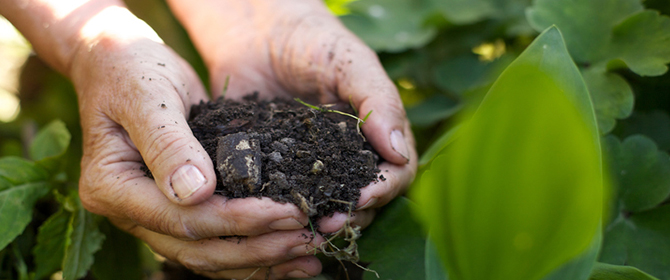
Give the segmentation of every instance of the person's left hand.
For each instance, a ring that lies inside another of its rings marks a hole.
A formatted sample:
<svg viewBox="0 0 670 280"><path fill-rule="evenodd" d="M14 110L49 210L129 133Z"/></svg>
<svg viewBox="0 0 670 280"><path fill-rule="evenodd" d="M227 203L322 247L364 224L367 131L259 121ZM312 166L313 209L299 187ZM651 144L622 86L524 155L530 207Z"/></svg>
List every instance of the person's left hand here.
<svg viewBox="0 0 670 280"><path fill-rule="evenodd" d="M226 77L230 75L230 84L225 98L239 98L243 95L256 91L264 98L297 96L322 103L347 102L351 99L363 118L370 111L374 111L362 128L364 135L376 150L385 160L379 167L386 180L373 183L362 189L356 212L351 220L353 224L365 227L372 221L376 208L383 206L404 191L414 177L418 162L413 138L405 112L395 86L386 74L375 53L342 25L338 19L331 14L320 0L244 1L204 1L192 2L174 0L168 1L173 11L186 28L209 69L212 88L215 96L223 90ZM334 232L343 226L348 215L339 213L318 223L322 232ZM320 266L315 265L300 268L312 276L319 273ZM214 276L227 276L226 271Z"/></svg>

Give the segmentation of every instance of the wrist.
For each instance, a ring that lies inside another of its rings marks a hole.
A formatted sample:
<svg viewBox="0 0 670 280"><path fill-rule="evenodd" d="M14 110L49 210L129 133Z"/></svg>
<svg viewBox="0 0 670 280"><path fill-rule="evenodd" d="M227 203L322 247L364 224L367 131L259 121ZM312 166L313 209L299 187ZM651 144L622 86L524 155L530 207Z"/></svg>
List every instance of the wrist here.
<svg viewBox="0 0 670 280"><path fill-rule="evenodd" d="M111 6L104 9L88 20L78 32L76 50L70 58L66 74L77 88L90 79L88 76L102 68L112 65L126 59L130 59L130 49L140 45L144 46L156 44L163 45L162 39L143 21L134 16L130 11L123 7ZM139 54L136 50L134 55L151 55L143 52L148 51L148 47L142 49Z"/></svg>

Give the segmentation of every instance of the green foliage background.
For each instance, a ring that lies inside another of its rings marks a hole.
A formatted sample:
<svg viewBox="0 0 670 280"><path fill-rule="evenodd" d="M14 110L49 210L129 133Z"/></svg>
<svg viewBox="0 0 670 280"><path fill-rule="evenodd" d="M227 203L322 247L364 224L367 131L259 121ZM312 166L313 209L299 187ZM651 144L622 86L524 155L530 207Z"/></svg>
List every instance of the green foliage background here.
<svg viewBox="0 0 670 280"><path fill-rule="evenodd" d="M376 51L389 75L396 82L411 121L423 163L427 163L451 138L456 114L468 108L475 108L500 74L542 31L553 24L560 29L568 50L587 86L594 106L610 180L614 186L610 212L603 224L601 241L578 258L597 256L598 262L589 277L593 279L654 279L670 279L670 208L667 204L670 191L670 76L667 72L670 53L670 2L665 0L440 0L330 0L326 3L341 17L342 21ZM0 125L0 202L3 206L0 218L0 279L43 279L60 270L67 280L87 276L101 279L139 279L155 271L156 265L141 243L110 225L107 220L84 211L76 194L81 153L81 138L76 96L68 81L47 68L37 58L31 58L24 67L21 84L21 114L16 121ZM361 260L380 273L381 279L448 279L432 242L427 242L418 222L409 214L412 202L400 197L383 210L359 240ZM207 73L186 34L160 0L127 1L131 9L156 29L164 40L191 63L207 85ZM545 279L577 279L561 277L567 274L561 269ZM365 273L362 279L376 279L373 273Z"/></svg>

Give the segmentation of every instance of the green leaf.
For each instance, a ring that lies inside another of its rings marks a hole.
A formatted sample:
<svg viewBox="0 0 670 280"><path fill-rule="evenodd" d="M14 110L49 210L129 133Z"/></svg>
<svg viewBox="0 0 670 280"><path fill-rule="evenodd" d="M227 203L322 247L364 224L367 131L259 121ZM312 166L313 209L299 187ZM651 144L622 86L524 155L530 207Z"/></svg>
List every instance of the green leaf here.
<svg viewBox="0 0 670 280"><path fill-rule="evenodd" d="M596 264L590 277L589 276L589 280L658 280L658 278L652 276L634 267L628 266L619 266L602 263L596 263Z"/></svg>
<svg viewBox="0 0 670 280"><path fill-rule="evenodd" d="M105 237L100 231L98 227L99 217L85 210L81 204L79 198L75 192L72 196L77 203L77 208L73 214L69 222L65 250L65 256L63 262L63 279L79 279L86 275L88 271L91 267L94 261L94 255L101 247Z"/></svg>
<svg viewBox="0 0 670 280"><path fill-rule="evenodd" d="M106 237L101 249L95 255L95 262L91 270L98 280L114 280L119 279L130 280L143 278L140 255L139 241L133 236L118 229L105 220L100 224L100 228Z"/></svg>
<svg viewBox="0 0 670 280"><path fill-rule="evenodd" d="M618 265L627 265L636 267L660 279L670 279L670 237L670 205L664 205L648 211L626 215L621 215L613 222L609 225L605 231L600 260L602 262Z"/></svg>
<svg viewBox="0 0 670 280"><path fill-rule="evenodd" d="M634 112L632 116L621 122L617 127L616 134L623 137L627 137L636 134L642 134L654 140L654 142L658 145L659 149L666 151L670 151L670 117L667 112L658 110L647 112L642 112L638 111Z"/></svg>
<svg viewBox="0 0 670 280"><path fill-rule="evenodd" d="M436 157L439 153L441 151L448 145L452 143L457 137L457 133L461 126L457 126L442 134L421 156L419 161L419 165L423 167L423 166L427 164Z"/></svg>
<svg viewBox="0 0 670 280"><path fill-rule="evenodd" d="M436 95L425 100L417 105L407 108L407 115L412 125L419 126L429 126L452 116L458 112L462 107L457 101L441 95Z"/></svg>
<svg viewBox="0 0 670 280"><path fill-rule="evenodd" d="M627 82L617 74L605 72L604 69L600 69L595 67L582 71L583 77L591 94L601 134L605 134L610 132L614 128L616 119L624 119L631 115L633 110L634 98L633 92Z"/></svg>
<svg viewBox="0 0 670 280"><path fill-rule="evenodd" d="M643 76L656 76L664 74L667 70L666 64L670 62L670 26L670 18L666 16L662 16L656 11L645 10L630 17L613 29L612 42L611 57L623 60L629 68L636 73Z"/></svg>
<svg viewBox="0 0 670 280"><path fill-rule="evenodd" d="M382 279L406 280L424 279L424 256L425 238L420 226L414 219L410 212L410 201L403 197L398 197L386 206L377 216L374 223L363 232L361 237L358 241L361 262L372 262L368 268L377 271ZM377 279L374 273L366 272L363 279L368 280Z"/></svg>
<svg viewBox="0 0 670 280"><path fill-rule="evenodd" d="M425 243L425 260L426 280L448 280L449 278L444 267L443 263L435 246L434 242L429 238Z"/></svg>
<svg viewBox="0 0 670 280"><path fill-rule="evenodd" d="M30 152L31 158L37 161L50 157L56 157L63 154L67 149L70 142L71 136L65 125L65 123L59 120L55 120L38 132L30 146Z"/></svg>
<svg viewBox="0 0 670 280"><path fill-rule="evenodd" d="M36 165L32 162L18 157L4 157L0 159L0 178L4 180L5 183L0 183L0 191L7 187L7 182L11 185L18 185L30 182L38 182L47 180L49 176L48 172L44 169Z"/></svg>
<svg viewBox="0 0 670 280"><path fill-rule="evenodd" d="M63 261L65 247L66 235L71 214L61 209L51 216L40 226L35 247L33 248L33 252L36 267L34 279L42 279L49 276L61 268Z"/></svg>
<svg viewBox="0 0 670 280"><path fill-rule="evenodd" d="M524 9L530 4L531 0L508 0L504 1L492 0L433 0L438 10L450 21L455 24L460 25L469 24L486 19L508 19L523 16Z"/></svg>
<svg viewBox="0 0 670 280"><path fill-rule="evenodd" d="M412 48L420 47L428 43L436 35L437 31L434 27L424 26L424 21L431 12L432 6L428 0L368 0L366 1L357 1L352 3L348 6L351 12L350 14L340 17L341 21L352 31L362 39L370 47L378 51L382 51L397 52Z"/></svg>
<svg viewBox="0 0 670 280"><path fill-rule="evenodd" d="M580 255L557 269L542 280L564 280L568 279L573 280L584 280L588 279L595 264L600 250L602 239L601 229L599 229L589 248Z"/></svg>
<svg viewBox="0 0 670 280"><path fill-rule="evenodd" d="M13 186L0 192L0 226L0 249L4 248L22 232L32 219L33 208L36 200L48 193L50 187L48 183L44 182L31 182Z"/></svg>
<svg viewBox="0 0 670 280"><path fill-rule="evenodd" d="M640 0L591 0L587 1L579 0L535 0L532 7L528 9L527 14L528 21L536 30L540 31L552 25L556 25L561 31L571 55L578 62L588 62L593 63L605 59L608 54L607 50L612 36L612 29L619 23L633 14L643 9Z"/></svg>
<svg viewBox="0 0 670 280"><path fill-rule="evenodd" d="M556 268L582 253L590 246L600 224L603 197L599 139L595 118L586 86L567 52L557 28L550 28L538 37L518 59L507 68L492 87L480 106L459 133L459 138L440 153L413 188L423 222L431 228L437 248L445 261L450 277L457 279L540 279Z"/></svg>
<svg viewBox="0 0 670 280"><path fill-rule="evenodd" d="M615 179L621 210L629 212L639 212L656 207L670 195L670 156L664 152L658 150L655 143L650 139L641 135L633 135L621 142L614 136L605 137L606 143L605 147L609 157L610 169Z"/></svg>

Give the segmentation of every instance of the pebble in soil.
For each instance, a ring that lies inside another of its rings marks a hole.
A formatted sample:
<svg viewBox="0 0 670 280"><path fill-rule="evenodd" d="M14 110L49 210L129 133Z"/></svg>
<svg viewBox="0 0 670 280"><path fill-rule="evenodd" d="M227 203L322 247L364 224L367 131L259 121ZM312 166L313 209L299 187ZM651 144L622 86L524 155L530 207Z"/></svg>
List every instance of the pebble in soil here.
<svg viewBox="0 0 670 280"><path fill-rule="evenodd" d="M349 212L350 204L355 206L360 195L360 189L377 180L379 156L364 139L357 128L357 119L335 113L312 109L296 101L283 99L259 100L255 94L238 101L219 98L215 101L203 102L192 107L189 122L191 129L212 159L218 176L216 193L232 198L259 197L269 197L278 202L295 204L313 219L331 215L335 212ZM337 104L327 109L353 113L349 105Z"/></svg>

